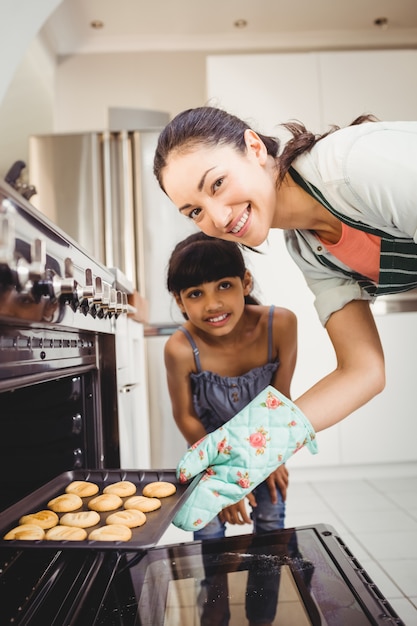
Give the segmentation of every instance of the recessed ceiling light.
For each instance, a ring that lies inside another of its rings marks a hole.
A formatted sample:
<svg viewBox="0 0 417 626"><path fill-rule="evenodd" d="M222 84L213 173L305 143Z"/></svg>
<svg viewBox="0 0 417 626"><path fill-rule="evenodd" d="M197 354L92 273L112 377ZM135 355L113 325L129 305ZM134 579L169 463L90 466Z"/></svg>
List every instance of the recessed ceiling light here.
<svg viewBox="0 0 417 626"><path fill-rule="evenodd" d="M100 20L94 20L90 22L90 24L91 28L96 29L100 29L104 27L104 22Z"/></svg>
<svg viewBox="0 0 417 626"><path fill-rule="evenodd" d="M239 19L234 22L234 26L237 28L245 28L247 25L248 24L246 20L244 19Z"/></svg>

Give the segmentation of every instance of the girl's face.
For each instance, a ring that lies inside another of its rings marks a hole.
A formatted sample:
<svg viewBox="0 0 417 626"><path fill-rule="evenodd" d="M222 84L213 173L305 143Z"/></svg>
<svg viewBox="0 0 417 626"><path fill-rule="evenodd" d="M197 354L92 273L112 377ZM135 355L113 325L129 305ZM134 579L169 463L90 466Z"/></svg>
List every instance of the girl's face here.
<svg viewBox="0 0 417 626"><path fill-rule="evenodd" d="M182 312L186 314L190 322L196 327L209 334L220 336L230 333L241 319L245 305L244 297L250 293L252 282L251 274L247 271L242 281L239 277L226 277L216 281L205 283L185 289L175 296L177 304Z"/></svg>
<svg viewBox="0 0 417 626"><path fill-rule="evenodd" d="M267 237L274 218L276 203L276 176L274 160L268 155L264 144L252 130L245 131L246 153L241 153L229 145L221 145L213 147L198 145L187 151L176 151L169 158L166 166L163 171L163 185L168 195L183 215L193 220L198 227L209 236L240 242L253 247L261 244Z"/></svg>

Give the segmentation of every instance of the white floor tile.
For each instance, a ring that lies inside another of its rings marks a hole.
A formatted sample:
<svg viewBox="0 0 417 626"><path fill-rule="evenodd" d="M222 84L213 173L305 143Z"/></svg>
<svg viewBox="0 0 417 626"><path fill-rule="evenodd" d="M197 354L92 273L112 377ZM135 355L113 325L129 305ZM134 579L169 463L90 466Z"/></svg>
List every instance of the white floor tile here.
<svg viewBox="0 0 417 626"><path fill-rule="evenodd" d="M410 509L417 509L417 489L409 491L402 491L394 492L390 494L390 499L399 506L406 510Z"/></svg>
<svg viewBox="0 0 417 626"><path fill-rule="evenodd" d="M404 597L404 593L400 589L394 581L395 577L389 568L387 571L391 573L391 577L381 566L380 564L372 560L361 564L363 567L385 598L391 602L392 599L399 599Z"/></svg>
<svg viewBox="0 0 417 626"><path fill-rule="evenodd" d="M404 477L404 476L401 477L389 478L370 479L368 482L381 492L387 494L388 496L395 493L406 491L417 491L417 477L415 476Z"/></svg>
<svg viewBox="0 0 417 626"><path fill-rule="evenodd" d="M370 532L360 532L356 533L356 537L371 555L375 559L379 561L383 560L408 559L417 559L417 531L405 531L399 532L395 529L390 532L372 532L370 528Z"/></svg>
<svg viewBox="0 0 417 626"><path fill-rule="evenodd" d="M403 621L406 626L417 626L417 609L408 599L405 598L401 599L395 599L389 602L396 612Z"/></svg>
<svg viewBox="0 0 417 626"><path fill-rule="evenodd" d="M392 578L405 596L410 597L417 593L417 559L394 559L390 560L380 559L380 565Z"/></svg>
<svg viewBox="0 0 417 626"><path fill-rule="evenodd" d="M342 517L344 525L352 532L366 532L370 529L375 532L388 531L394 529L397 531L417 531L417 520L400 510L387 510L382 512L379 510L343 511Z"/></svg>
<svg viewBox="0 0 417 626"><path fill-rule="evenodd" d="M376 510L381 512L389 510L393 508L393 503L388 500L384 495L376 493L371 494L359 493L349 493L347 494L343 492L343 487L341 487L339 493L332 495L324 495L322 496L327 505L332 507L332 509L339 512L352 511L357 513L364 511L374 511Z"/></svg>

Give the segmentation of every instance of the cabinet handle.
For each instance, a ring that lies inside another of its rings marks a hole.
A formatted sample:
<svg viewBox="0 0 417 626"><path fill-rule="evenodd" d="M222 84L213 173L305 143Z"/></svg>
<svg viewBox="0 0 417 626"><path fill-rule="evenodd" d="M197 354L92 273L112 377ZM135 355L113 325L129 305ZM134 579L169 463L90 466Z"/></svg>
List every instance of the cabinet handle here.
<svg viewBox="0 0 417 626"><path fill-rule="evenodd" d="M128 393L132 391L132 390L140 385L140 383L134 383L125 385L121 388L120 389L120 393Z"/></svg>

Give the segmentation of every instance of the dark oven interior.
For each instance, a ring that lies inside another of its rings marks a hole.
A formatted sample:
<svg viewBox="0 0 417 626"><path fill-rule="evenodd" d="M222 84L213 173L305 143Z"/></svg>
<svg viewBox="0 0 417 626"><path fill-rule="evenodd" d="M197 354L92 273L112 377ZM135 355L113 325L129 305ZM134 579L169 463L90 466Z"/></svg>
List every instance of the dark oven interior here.
<svg viewBox="0 0 417 626"><path fill-rule="evenodd" d="M84 468L119 467L119 460L117 417L117 390L115 369L114 336L91 332L41 328L2 326L0 330L0 430L0 511L66 470Z"/></svg>

